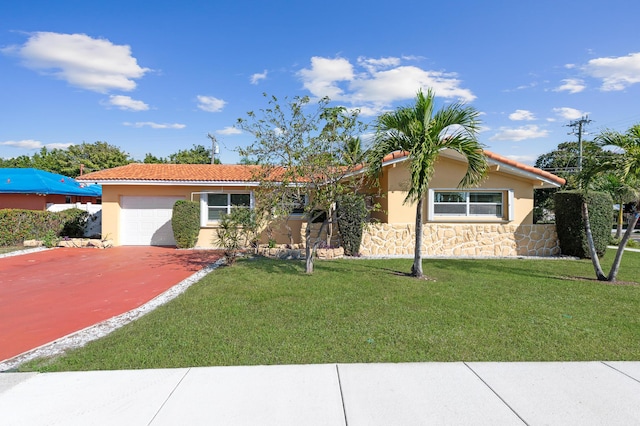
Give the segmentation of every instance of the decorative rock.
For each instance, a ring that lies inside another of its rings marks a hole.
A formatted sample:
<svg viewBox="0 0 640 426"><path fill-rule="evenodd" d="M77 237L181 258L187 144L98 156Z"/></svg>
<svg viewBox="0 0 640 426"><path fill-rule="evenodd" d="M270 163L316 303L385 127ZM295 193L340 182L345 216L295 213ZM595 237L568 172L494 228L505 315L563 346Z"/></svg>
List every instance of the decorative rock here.
<svg viewBox="0 0 640 426"><path fill-rule="evenodd" d="M43 242L38 240L33 239L31 240L24 240L23 245L25 247L41 247L43 246Z"/></svg>
<svg viewBox="0 0 640 426"><path fill-rule="evenodd" d="M423 229L423 240L422 251L425 256L551 256L560 254L560 249L554 225L524 225L518 226L512 225L462 224L458 225L444 224L424 224ZM414 238L413 227L405 224L401 225L383 224L378 223L367 226L363 233L363 240L360 250L362 255L409 255L413 253L414 245Z"/></svg>

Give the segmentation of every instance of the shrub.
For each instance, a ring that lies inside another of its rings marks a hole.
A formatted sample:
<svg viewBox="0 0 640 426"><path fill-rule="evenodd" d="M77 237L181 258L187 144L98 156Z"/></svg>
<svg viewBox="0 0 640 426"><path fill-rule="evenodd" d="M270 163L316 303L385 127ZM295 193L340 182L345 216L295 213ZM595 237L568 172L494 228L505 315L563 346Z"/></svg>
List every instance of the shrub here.
<svg viewBox="0 0 640 426"><path fill-rule="evenodd" d="M90 215L87 211L75 208L65 210L58 213L60 215L62 222L62 228L58 235L65 236L73 238L78 238L84 236L88 219Z"/></svg>
<svg viewBox="0 0 640 426"><path fill-rule="evenodd" d="M355 194L344 194L339 197L337 201L336 209L339 232L342 240L342 244L346 255L351 256L355 256L359 255L359 251L362 240L363 227L368 213L364 196Z"/></svg>
<svg viewBox="0 0 640 426"><path fill-rule="evenodd" d="M602 258L610 239L613 221L611 213L613 202L609 194L600 192L566 191L560 191L555 194L555 205L556 227L562 254L576 256L582 258L590 258L589 250L582 215L582 202L586 201L589 212L590 224L597 255Z"/></svg>
<svg viewBox="0 0 640 426"><path fill-rule="evenodd" d="M52 241L54 237L62 235L72 237L79 237L83 236L87 213L79 209L74 208L58 212L41 211L17 209L4 209L0 210L0 246L9 246L22 244L24 240L31 239L37 239L42 240L46 237Z"/></svg>
<svg viewBox="0 0 640 426"><path fill-rule="evenodd" d="M200 229L200 207L199 202L183 200L179 200L174 203L172 214L172 228L177 247L180 248L193 248L197 241Z"/></svg>
<svg viewBox="0 0 640 426"><path fill-rule="evenodd" d="M222 215L220 222L216 231L217 239L214 243L220 246L224 249L224 254L227 265L233 265L239 252L243 249L248 247L256 240L258 228L255 212L253 210L242 208L233 209L231 213Z"/></svg>

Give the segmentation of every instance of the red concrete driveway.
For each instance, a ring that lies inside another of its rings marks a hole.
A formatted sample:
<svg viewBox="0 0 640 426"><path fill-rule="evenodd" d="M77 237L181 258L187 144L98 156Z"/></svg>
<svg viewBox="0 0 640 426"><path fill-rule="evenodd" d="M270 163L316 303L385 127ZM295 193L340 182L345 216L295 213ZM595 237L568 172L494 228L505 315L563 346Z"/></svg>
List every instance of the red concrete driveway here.
<svg viewBox="0 0 640 426"><path fill-rule="evenodd" d="M218 259L220 255L216 252L200 250L179 250L163 247L117 247L104 250L97 249L61 248L16 256L0 258L0 362L110 318L137 308Z"/></svg>

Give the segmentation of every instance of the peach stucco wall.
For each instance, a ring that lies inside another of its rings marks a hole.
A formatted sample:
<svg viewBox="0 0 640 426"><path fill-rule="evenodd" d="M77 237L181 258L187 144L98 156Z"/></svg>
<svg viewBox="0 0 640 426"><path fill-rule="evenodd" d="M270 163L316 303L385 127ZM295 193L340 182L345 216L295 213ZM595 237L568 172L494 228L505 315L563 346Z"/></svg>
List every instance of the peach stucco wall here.
<svg viewBox="0 0 640 426"><path fill-rule="evenodd" d="M505 195L505 217L502 221L498 218L490 220L465 217L457 221L450 218L444 219L434 219L433 222L446 223L466 222L491 223L509 223L514 225L533 224L533 190L535 182L525 180L490 169L483 183L474 188L481 189L496 189L505 191L514 190L514 217L510 223L506 218L506 213L509 209L507 197ZM381 178L381 188L387 193L378 200L381 205L382 212L378 213L377 218L384 223L415 223L415 203L404 203L410 183L410 174L407 160L384 168ZM435 171L429 186L434 189L453 189L457 187L466 170L466 164L440 156ZM423 204L423 221L427 223L428 198Z"/></svg>

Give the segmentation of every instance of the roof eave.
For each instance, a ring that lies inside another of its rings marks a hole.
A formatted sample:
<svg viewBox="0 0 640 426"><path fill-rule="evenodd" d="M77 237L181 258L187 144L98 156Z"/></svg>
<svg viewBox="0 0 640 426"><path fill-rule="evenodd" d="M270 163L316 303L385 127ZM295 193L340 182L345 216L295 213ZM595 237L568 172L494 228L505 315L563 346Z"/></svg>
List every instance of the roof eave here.
<svg viewBox="0 0 640 426"><path fill-rule="evenodd" d="M218 181L196 180L164 180L142 179L96 179L89 182L104 186L127 185L144 185L167 186L259 186L259 182L253 181Z"/></svg>

